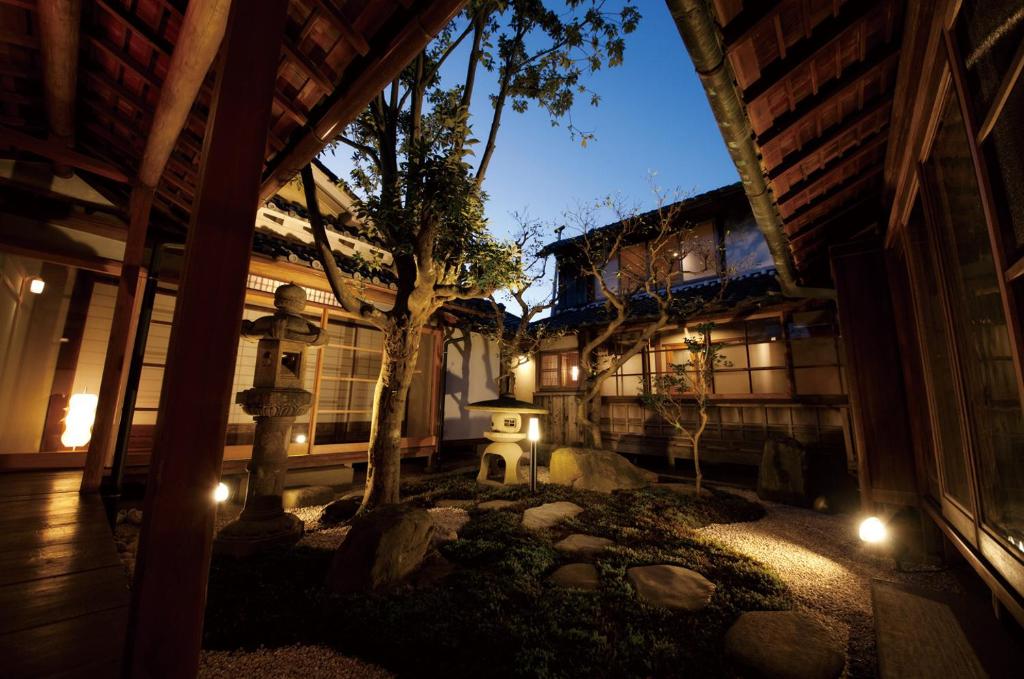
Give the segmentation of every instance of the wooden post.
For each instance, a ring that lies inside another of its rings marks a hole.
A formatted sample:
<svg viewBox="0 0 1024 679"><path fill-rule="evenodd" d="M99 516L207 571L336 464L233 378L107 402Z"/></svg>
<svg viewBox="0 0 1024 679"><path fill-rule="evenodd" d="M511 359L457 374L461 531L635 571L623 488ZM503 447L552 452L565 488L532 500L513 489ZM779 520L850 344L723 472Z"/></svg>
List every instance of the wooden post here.
<svg viewBox="0 0 1024 679"><path fill-rule="evenodd" d="M132 677L186 677L197 673L215 514L213 491L219 480L258 197L278 61L288 0L266 0L258 3L233 3L204 145L199 187L186 243L185 261L169 346L134 581L125 670Z"/></svg>
<svg viewBox="0 0 1024 679"><path fill-rule="evenodd" d="M118 289L98 397L98 404L81 483L81 492L96 492L100 488L104 465L113 448L128 366L128 361L136 330L143 286L142 265L149 215L155 193L153 189L137 185L131 193L129 211L130 221Z"/></svg>

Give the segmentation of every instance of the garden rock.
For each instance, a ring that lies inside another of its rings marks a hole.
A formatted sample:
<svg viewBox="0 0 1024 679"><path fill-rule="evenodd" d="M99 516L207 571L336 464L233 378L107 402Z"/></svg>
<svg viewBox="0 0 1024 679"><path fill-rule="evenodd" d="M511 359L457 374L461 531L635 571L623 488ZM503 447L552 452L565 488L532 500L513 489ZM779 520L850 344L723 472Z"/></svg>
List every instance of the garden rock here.
<svg viewBox="0 0 1024 679"><path fill-rule="evenodd" d="M608 493L616 490L643 488L657 480L657 475L652 472L636 467L623 457L611 451L571 447L562 447L552 452L550 463L550 482L568 486L581 490L590 490Z"/></svg>
<svg viewBox="0 0 1024 679"><path fill-rule="evenodd" d="M792 438L775 437L766 439L758 475L757 494L760 499L802 506L808 505L812 499L808 481L807 451L801 443Z"/></svg>
<svg viewBox="0 0 1024 679"><path fill-rule="evenodd" d="M143 515L142 511L136 508L132 508L127 511L126 516L126 520L127 522L136 526L140 526L142 523Z"/></svg>
<svg viewBox="0 0 1024 679"><path fill-rule="evenodd" d="M549 580L554 584L561 587L590 591L598 589L599 579L597 571L594 565L587 563L573 563L558 568L549 576Z"/></svg>
<svg viewBox="0 0 1024 679"><path fill-rule="evenodd" d="M727 657L743 671L744 676L787 679L833 679L842 675L845 664L845 650L833 641L823 625L805 613L794 611L755 611L743 613L725 634L725 650Z"/></svg>
<svg viewBox="0 0 1024 679"><path fill-rule="evenodd" d="M331 502L335 499L335 491L328 486L302 486L304 487L286 488L282 493L282 502L284 509L289 509L312 506L325 505Z"/></svg>
<svg viewBox="0 0 1024 679"><path fill-rule="evenodd" d="M606 548L614 545L613 541L608 539L599 537L582 534L572 534L553 545L555 549L564 553L585 556L592 556L602 551Z"/></svg>
<svg viewBox="0 0 1024 679"><path fill-rule="evenodd" d="M337 500L326 505L321 512L319 519L319 523L330 525L340 523L351 519L356 515L361 505L362 497L348 497Z"/></svg>
<svg viewBox="0 0 1024 679"><path fill-rule="evenodd" d="M327 586L337 592L344 593L382 589L397 583L417 569L426 555L434 529L434 522L426 510L402 505L389 505L360 516L353 521L351 529L335 553L327 579Z"/></svg>
<svg viewBox="0 0 1024 679"><path fill-rule="evenodd" d="M486 511L507 509L517 504L515 501L509 500L496 499L480 503L477 507L478 509Z"/></svg>
<svg viewBox="0 0 1024 679"><path fill-rule="evenodd" d="M706 607L715 591L715 585L698 573L682 567L670 565L653 565L627 569L627 577L637 591L638 596L649 604L666 608L696 612Z"/></svg>
<svg viewBox="0 0 1024 679"><path fill-rule="evenodd" d="M538 506L525 510L521 524L528 529L535 530L549 528L567 519L575 516L583 512L583 508L571 502L565 501L559 501Z"/></svg>

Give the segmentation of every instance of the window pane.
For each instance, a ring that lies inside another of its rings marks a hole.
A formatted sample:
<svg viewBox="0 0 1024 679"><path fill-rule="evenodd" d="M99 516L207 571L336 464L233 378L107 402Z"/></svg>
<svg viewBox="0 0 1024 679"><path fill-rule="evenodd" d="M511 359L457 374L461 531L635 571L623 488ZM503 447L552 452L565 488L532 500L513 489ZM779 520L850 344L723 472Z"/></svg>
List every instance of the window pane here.
<svg viewBox="0 0 1024 679"><path fill-rule="evenodd" d="M1024 530L1024 519L1021 489L1024 478L1024 426L1007 328L979 190L970 157L966 135L957 100L952 96L945 111L929 164L934 173L937 232L943 246L941 250L950 283L950 296L957 327L957 338L965 398L970 412L977 467L981 476L982 510L988 523L1005 535Z"/></svg>
<svg viewBox="0 0 1024 679"><path fill-rule="evenodd" d="M976 112L980 119L987 113L1004 74L1008 71L1016 49L1024 39L1024 21L1020 21L1021 0L964 0L957 21L957 34L967 74L967 85L977 105Z"/></svg>
<svg viewBox="0 0 1024 679"><path fill-rule="evenodd" d="M838 367L816 367L812 368L794 368L795 389L798 394L817 394L821 395L836 394L842 394L843 390Z"/></svg>
<svg viewBox="0 0 1024 679"><path fill-rule="evenodd" d="M723 362L723 367L732 368L747 368L747 362L746 346L741 344L736 345L729 345L721 347L718 352Z"/></svg>
<svg viewBox="0 0 1024 679"><path fill-rule="evenodd" d="M750 367L785 367L786 363L786 350L784 342L764 342L766 343L751 344L749 347Z"/></svg>
<svg viewBox="0 0 1024 679"><path fill-rule="evenodd" d="M773 342L781 339L783 335L783 328L780 320L776 318L747 321L747 333L748 341L752 342L761 341L769 341Z"/></svg>
<svg viewBox="0 0 1024 679"><path fill-rule="evenodd" d="M995 126L983 146L989 162L989 173L996 203L1000 212L1000 220L1007 233L1012 234L1012 240L1019 252L1024 248L1024 136L1021 132L1021 125L1024 120L1024 79L1017 82Z"/></svg>
<svg viewBox="0 0 1024 679"><path fill-rule="evenodd" d="M839 363L834 340L830 338L809 338L791 341L793 364L797 366L832 365Z"/></svg>
<svg viewBox="0 0 1024 679"><path fill-rule="evenodd" d="M788 393L789 387L785 370L754 370L751 373L754 393L777 394L783 394Z"/></svg>
<svg viewBox="0 0 1024 679"><path fill-rule="evenodd" d="M714 385L716 394L743 394L750 393L749 372L744 370L733 372L716 371L714 375Z"/></svg>

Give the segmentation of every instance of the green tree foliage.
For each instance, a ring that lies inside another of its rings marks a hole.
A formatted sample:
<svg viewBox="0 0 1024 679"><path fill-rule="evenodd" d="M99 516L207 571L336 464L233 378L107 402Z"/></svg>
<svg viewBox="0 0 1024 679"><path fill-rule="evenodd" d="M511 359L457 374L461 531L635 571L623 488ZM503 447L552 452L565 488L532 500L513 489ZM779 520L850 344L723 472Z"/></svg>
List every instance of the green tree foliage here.
<svg viewBox="0 0 1024 679"><path fill-rule="evenodd" d="M576 129L569 114L579 95L596 105L600 99L584 85L587 74L622 62L625 45L623 37L635 29L640 14L629 0L613 12L605 0L565 0L557 6L537 0L472 0L464 11L336 138L335 144L352 148L355 167L347 184L367 237L381 244L394 258L365 264L389 268L396 278L394 307L383 311L370 300L359 282L342 274L336 264L318 211L311 170L304 171L303 182L320 258L337 299L345 309L384 331L384 359L374 402L370 436L369 468L364 508L398 501L401 425L419 349L422 328L438 308L452 300L485 297L520 280L518 244L495 239L486 229L483 183L494 154L504 109L525 112L532 104L547 112L553 124L568 118L571 132L585 142L591 134ZM489 121L483 143L475 137L472 106L481 70L492 74L496 82L483 118ZM441 76L451 71L465 74L454 86ZM465 56L465 70L444 67L451 60Z"/></svg>

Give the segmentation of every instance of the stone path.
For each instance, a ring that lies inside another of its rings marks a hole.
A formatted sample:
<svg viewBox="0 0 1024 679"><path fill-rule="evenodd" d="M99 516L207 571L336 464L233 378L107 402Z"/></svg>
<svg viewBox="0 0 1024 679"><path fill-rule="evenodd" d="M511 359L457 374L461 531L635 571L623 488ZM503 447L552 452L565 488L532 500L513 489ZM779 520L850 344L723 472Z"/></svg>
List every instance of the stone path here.
<svg viewBox="0 0 1024 679"><path fill-rule="evenodd" d="M639 598L651 605L672 609L694 612L704 609L709 603L717 587L696 571L673 565L653 565L628 568L625 575L635 589Z"/></svg>
<svg viewBox="0 0 1024 679"><path fill-rule="evenodd" d="M831 636L847 650L848 674L851 678L875 676L876 655L870 587L873 577L937 590L956 591L957 587L952 577L945 573L904 573L896 571L892 560L873 554L862 546L857 536L856 518L850 515L826 515L809 510L762 501L768 515L756 522L712 525L696 530L698 534L757 560L773 569L788 585L799 608L808 612L827 627ZM738 495L757 500L753 492L735 491Z"/></svg>
<svg viewBox="0 0 1024 679"><path fill-rule="evenodd" d="M554 548L559 551L564 553L582 556L592 556L615 544L611 539L604 538L582 534L572 534L554 544Z"/></svg>
<svg viewBox="0 0 1024 679"><path fill-rule="evenodd" d="M583 508L571 502L565 501L559 501L545 504L527 509L523 514L522 525L528 529L535 530L550 528L567 519L575 516L583 512Z"/></svg>
<svg viewBox="0 0 1024 679"><path fill-rule="evenodd" d="M595 565L588 563L574 563L561 566L548 577L551 582L562 587L591 591L597 589L599 585L599 577Z"/></svg>

